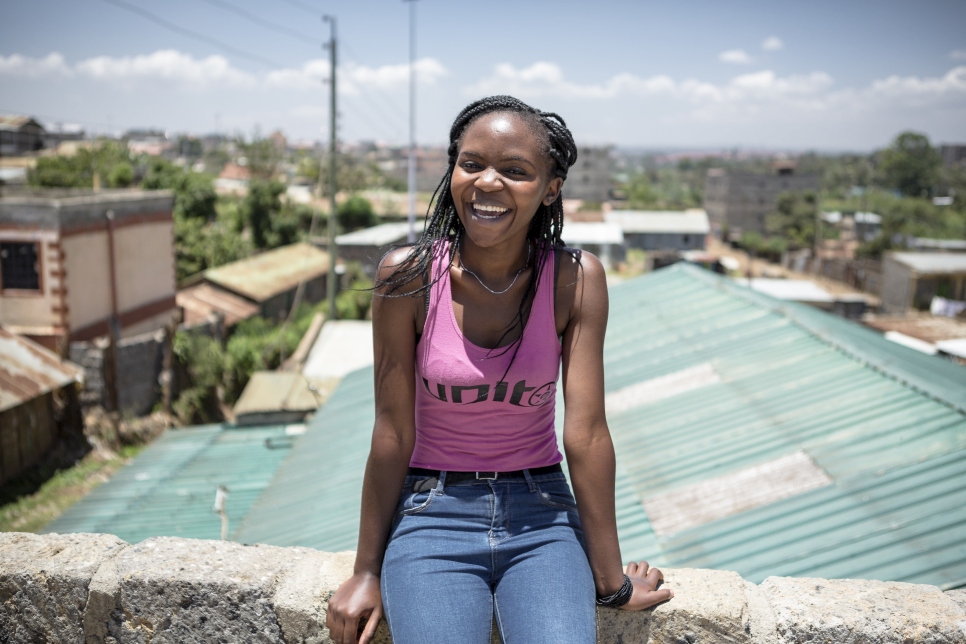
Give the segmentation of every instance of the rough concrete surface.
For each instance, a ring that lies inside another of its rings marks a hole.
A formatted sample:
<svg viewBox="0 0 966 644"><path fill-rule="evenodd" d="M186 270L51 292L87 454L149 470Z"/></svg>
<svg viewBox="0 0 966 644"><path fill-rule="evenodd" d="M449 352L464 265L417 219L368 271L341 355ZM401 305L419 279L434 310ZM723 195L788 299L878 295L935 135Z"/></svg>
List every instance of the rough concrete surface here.
<svg viewBox="0 0 966 644"><path fill-rule="evenodd" d="M108 534L41 535L0 532L0 643L59 643L109 644L185 642L319 644L331 643L324 621L328 602L338 585L350 575L354 554L176 538L154 538L132 546ZM877 581L771 578L757 586L726 570L665 569L666 584L675 591L674 600L637 614L613 609L598 609L598 642L625 644L966 644L966 590L942 592L934 586ZM390 644L385 621L377 629L376 644Z"/></svg>
<svg viewBox="0 0 966 644"><path fill-rule="evenodd" d="M113 535L72 534L64 535L38 535L22 533L0 533L0 642L63 643L84 642L83 617L88 600L88 587L99 567L127 545Z"/></svg>
<svg viewBox="0 0 966 644"><path fill-rule="evenodd" d="M808 578L785 578L769 577L759 587L774 611L781 643L806 642L813 644L966 644L962 609L939 589L929 585L861 580L831 580Z"/></svg>
<svg viewBox="0 0 966 644"><path fill-rule="evenodd" d="M157 537L123 550L114 561L119 579L120 604L111 614L107 627L108 634L118 641L145 644L179 643L189 641L212 642L262 642L271 643L283 641L282 632L273 607L273 597L278 578L293 567L295 559L290 549L267 546L245 546L228 542Z"/></svg>
<svg viewBox="0 0 966 644"><path fill-rule="evenodd" d="M598 641L628 644L693 644L698 642L751 643L752 639L745 627L748 615L748 603L745 590L745 581L735 572L689 569L664 569L665 585L674 590L675 596L671 601L640 613L609 609L598 609Z"/></svg>

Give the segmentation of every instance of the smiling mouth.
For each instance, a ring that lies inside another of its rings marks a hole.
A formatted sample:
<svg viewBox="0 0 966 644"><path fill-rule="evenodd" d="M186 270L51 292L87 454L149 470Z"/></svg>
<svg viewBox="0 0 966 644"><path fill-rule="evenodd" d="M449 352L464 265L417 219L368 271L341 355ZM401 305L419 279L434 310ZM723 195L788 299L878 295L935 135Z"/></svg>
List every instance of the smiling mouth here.
<svg viewBox="0 0 966 644"><path fill-rule="evenodd" d="M470 209L476 217L486 220L494 220L499 218L508 213L510 209L505 207L479 204L470 204Z"/></svg>

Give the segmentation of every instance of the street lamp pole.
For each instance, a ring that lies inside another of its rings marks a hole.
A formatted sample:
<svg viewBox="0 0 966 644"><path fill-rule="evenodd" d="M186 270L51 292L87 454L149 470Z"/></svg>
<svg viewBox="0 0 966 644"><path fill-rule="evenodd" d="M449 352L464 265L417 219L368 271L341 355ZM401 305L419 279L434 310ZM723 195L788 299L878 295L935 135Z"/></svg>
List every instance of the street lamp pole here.
<svg viewBox="0 0 966 644"><path fill-rule="evenodd" d="M330 131L329 154L329 208L327 228L327 249L329 256L329 268L326 285L327 305L327 320L336 320L336 310L335 299L337 287L336 262L337 251L335 238L336 226L336 202L337 180L336 137L337 106L336 97L336 70L337 62L336 17L329 15L323 15L323 21L330 23L330 39L329 43L330 53Z"/></svg>
<svg viewBox="0 0 966 644"><path fill-rule="evenodd" d="M415 222L416 196L416 163L416 137L415 133L416 121L416 79L415 56L416 41L415 22L415 12L416 0L403 0L409 3L410 36L409 51L409 97L410 101L409 110L410 114L409 131L410 136L408 162L408 199L409 203L408 218L408 241L411 245L416 240Z"/></svg>

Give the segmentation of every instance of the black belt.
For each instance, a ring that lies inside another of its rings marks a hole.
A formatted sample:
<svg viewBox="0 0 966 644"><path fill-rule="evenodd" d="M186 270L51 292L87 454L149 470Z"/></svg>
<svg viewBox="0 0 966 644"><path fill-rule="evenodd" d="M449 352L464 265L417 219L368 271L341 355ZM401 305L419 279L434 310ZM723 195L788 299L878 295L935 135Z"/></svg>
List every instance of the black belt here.
<svg viewBox="0 0 966 644"><path fill-rule="evenodd" d="M523 470L501 472L487 471L472 472L456 471L446 471L446 483L451 484L471 480L491 480L514 479L524 479L526 471L532 476L562 473L562 468L559 463L553 465ZM408 475L434 477L438 478L442 474L440 470L410 467L408 471Z"/></svg>

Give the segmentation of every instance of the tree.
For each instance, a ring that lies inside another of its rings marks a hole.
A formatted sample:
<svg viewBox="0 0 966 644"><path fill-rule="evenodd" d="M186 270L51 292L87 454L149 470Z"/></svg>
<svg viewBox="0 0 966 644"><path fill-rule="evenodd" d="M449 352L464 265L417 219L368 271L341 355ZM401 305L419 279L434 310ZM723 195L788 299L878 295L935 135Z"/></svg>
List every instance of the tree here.
<svg viewBox="0 0 966 644"><path fill-rule="evenodd" d="M102 141L90 148L79 148L75 154L69 155L42 156L37 159L36 167L28 173L28 183L33 186L46 187L65 187L88 188L92 187L95 173L99 175L105 187L124 187L133 181L133 170L130 166L130 157L125 145L111 141ZM122 165L128 165L127 171L117 169Z"/></svg>
<svg viewBox="0 0 966 644"><path fill-rule="evenodd" d="M353 195L337 208L337 218L339 226L344 230L349 231L373 226L378 223L378 219L370 202L366 199L358 195Z"/></svg>
<svg viewBox="0 0 966 644"><path fill-rule="evenodd" d="M769 234L785 240L791 249L797 249L811 247L815 242L816 195L810 192L805 193L785 193L779 196L775 212L766 218L766 229Z"/></svg>
<svg viewBox="0 0 966 644"><path fill-rule="evenodd" d="M175 214L210 222L215 219L216 213L215 207L217 200L213 179L210 175L197 173L184 169L158 157L150 158L148 169L141 183L142 189L169 189L175 193Z"/></svg>
<svg viewBox="0 0 966 644"><path fill-rule="evenodd" d="M260 249L268 248L272 246L273 219L276 218L281 209L280 197L285 191L285 186L277 181L254 180L250 182L248 193L243 202L243 208L248 225L251 231L252 239L255 246Z"/></svg>
<svg viewBox="0 0 966 644"><path fill-rule="evenodd" d="M941 164L941 156L931 145L927 136L915 132L907 131L897 136L889 148L882 151L880 158L880 168L887 187L897 190L904 195L913 197L928 196L938 179L938 175Z"/></svg>

